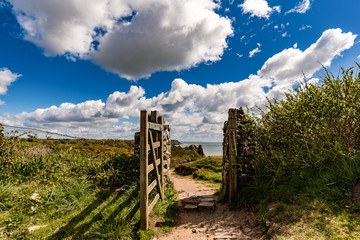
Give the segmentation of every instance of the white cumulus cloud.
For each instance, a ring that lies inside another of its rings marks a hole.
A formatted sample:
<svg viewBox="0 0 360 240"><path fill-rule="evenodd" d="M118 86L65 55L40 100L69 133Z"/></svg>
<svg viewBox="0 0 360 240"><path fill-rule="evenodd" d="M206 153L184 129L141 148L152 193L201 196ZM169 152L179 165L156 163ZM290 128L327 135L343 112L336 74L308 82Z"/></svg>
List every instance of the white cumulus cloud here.
<svg viewBox="0 0 360 240"><path fill-rule="evenodd" d="M323 32L321 36L317 41L304 51L297 48L297 43L294 47L286 49L270 58L266 61L262 67L258 72L258 75L265 77L269 77L274 79L275 83L280 84L293 84L297 81L301 80L304 74L310 77L316 72L321 69L322 65L326 67L330 65L335 56L340 55L344 50L348 49L354 45L354 40L358 36L349 32L344 34L341 29L337 28L338 29L329 29Z"/></svg>
<svg viewBox="0 0 360 240"><path fill-rule="evenodd" d="M54 106L46 109L39 109L33 112L7 116L0 118L1 122L52 129L61 129L70 135L98 138L117 137L132 134L138 129L138 123L124 122L119 122L120 119L129 118L138 118L140 109L159 110L172 127L172 134L173 138L184 140L200 140L217 141L221 139L222 133L222 123L226 120L228 108L244 106L252 107L256 105L261 106L266 102L266 98L282 98L285 92L292 88L295 84L303 79L303 72L313 84L319 80L311 77L322 68L321 64L328 67L334 58L354 45L355 35L350 32L345 33L340 29L329 29L324 32L316 42L303 51L297 48L297 44L276 54L265 62L261 69L246 79L235 82L227 82L220 84L202 86L188 83L182 79L173 80L170 90L150 98L146 97L145 90L140 87L132 86L128 92L113 92L104 103L100 100L83 102L78 104L64 103L58 107Z"/></svg>
<svg viewBox="0 0 360 240"><path fill-rule="evenodd" d="M219 15L213 11L220 6L211 0L181 0L177 1L167 0L71 0L54 1L42 0L9 0L19 23L24 31L24 38L44 50L45 55L49 56L64 55L71 59L83 58L91 60L105 69L127 79L132 80L149 77L153 73L159 71L178 71L193 67L203 62L213 62L220 59L227 45L226 39L234 33L229 19Z"/></svg>
<svg viewBox="0 0 360 240"><path fill-rule="evenodd" d="M12 73L9 69L5 68L0 68L0 95L2 95L6 94L11 83L18 79L21 75L20 74ZM0 101L0 105L6 104L5 103L5 102L1 100Z"/></svg>
<svg viewBox="0 0 360 240"><path fill-rule="evenodd" d="M273 12L275 11L277 12L281 12L281 7L279 6L275 6L272 8L271 8L266 0L244 0L244 2L238 6L242 8L243 13L250 13L252 17L255 16L268 19Z"/></svg>

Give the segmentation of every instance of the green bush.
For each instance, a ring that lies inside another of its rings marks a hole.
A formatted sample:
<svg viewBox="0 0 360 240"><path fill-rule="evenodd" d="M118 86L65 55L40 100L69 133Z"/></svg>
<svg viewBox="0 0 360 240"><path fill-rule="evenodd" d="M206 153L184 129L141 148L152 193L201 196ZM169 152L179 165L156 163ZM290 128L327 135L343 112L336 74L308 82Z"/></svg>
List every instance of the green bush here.
<svg viewBox="0 0 360 240"><path fill-rule="evenodd" d="M259 117L253 117L253 129L257 143L255 159L252 163L255 168L254 176L246 185L239 188L238 195L241 203L250 204L258 210L258 222L262 227L265 234L276 239L287 239L291 238L304 239L312 238L327 239L359 239L358 216L354 213L359 211L359 203L353 202L351 191L360 178L360 77L359 73L360 65L356 68L342 69L340 76L335 76L325 69L325 73L318 84L302 83L292 92L288 92L283 100L270 99L266 108Z"/></svg>
<svg viewBox="0 0 360 240"><path fill-rule="evenodd" d="M338 167L340 171L355 171L354 166L348 165L349 159L357 155L360 145L360 85L359 74L355 73L354 68L342 69L340 76L336 77L327 70L322 78L319 85L309 84L301 84L292 92L287 93L284 100L273 100L268 102L267 109L256 120L257 125L255 129L258 143L256 161L258 174L271 175L272 184L287 178L296 172L301 175L302 169L313 169L320 170L331 166Z"/></svg>

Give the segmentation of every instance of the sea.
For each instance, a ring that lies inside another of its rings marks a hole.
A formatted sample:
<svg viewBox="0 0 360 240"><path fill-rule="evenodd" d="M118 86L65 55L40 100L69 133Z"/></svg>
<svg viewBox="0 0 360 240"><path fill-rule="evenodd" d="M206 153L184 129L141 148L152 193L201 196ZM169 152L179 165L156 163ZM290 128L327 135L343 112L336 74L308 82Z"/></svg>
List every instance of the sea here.
<svg viewBox="0 0 360 240"><path fill-rule="evenodd" d="M222 146L222 142L183 142L179 145L182 147L191 146L189 145L193 144L197 146L202 145L204 152L206 156L222 156L223 154Z"/></svg>

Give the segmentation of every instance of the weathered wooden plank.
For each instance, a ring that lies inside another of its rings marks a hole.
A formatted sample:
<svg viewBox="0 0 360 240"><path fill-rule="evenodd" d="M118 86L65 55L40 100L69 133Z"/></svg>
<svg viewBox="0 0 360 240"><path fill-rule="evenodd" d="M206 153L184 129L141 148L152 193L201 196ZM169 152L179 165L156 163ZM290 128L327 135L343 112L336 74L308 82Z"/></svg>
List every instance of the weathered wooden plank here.
<svg viewBox="0 0 360 240"><path fill-rule="evenodd" d="M148 165L148 173L149 173L154 169L154 165L158 166L160 163L160 159L158 159L155 161L155 165L154 163Z"/></svg>
<svg viewBox="0 0 360 240"><path fill-rule="evenodd" d="M160 124L150 122L149 125L149 129L152 130L159 131L163 131L164 129L164 127Z"/></svg>
<svg viewBox="0 0 360 240"><path fill-rule="evenodd" d="M162 187L162 196L164 196L164 186L165 182L164 173L164 131L161 131L159 134L159 138L160 146L158 150L160 162L160 176ZM158 119L157 118L159 124L163 125L165 122L164 118L161 116L159 116Z"/></svg>
<svg viewBox="0 0 360 240"><path fill-rule="evenodd" d="M237 121L236 118L237 114L237 110L235 109L229 109L228 116L229 128L228 126L229 132L229 200L230 204L235 203L236 199L237 191L237 167L236 156L237 152L236 141Z"/></svg>
<svg viewBox="0 0 360 240"><path fill-rule="evenodd" d="M152 202L149 206L148 208L148 212L150 213L155 205L159 199L160 195L159 194L159 192L155 197Z"/></svg>
<svg viewBox="0 0 360 240"><path fill-rule="evenodd" d="M148 175L153 169L154 171L154 165L153 164L149 164L148 167L147 171Z"/></svg>
<svg viewBox="0 0 360 240"><path fill-rule="evenodd" d="M155 148L155 142L158 142L159 138L159 131L151 131L151 132L153 139L153 147L155 151L156 159L158 159L159 155L159 153L158 155L159 149L157 148ZM150 120L151 123L153 123L157 124L157 120L159 116L159 112L157 111L151 111Z"/></svg>
<svg viewBox="0 0 360 240"><path fill-rule="evenodd" d="M154 180L153 181L148 187L148 190L147 190L149 194L150 194L152 190L153 190L157 183L156 179Z"/></svg>
<svg viewBox="0 0 360 240"><path fill-rule="evenodd" d="M154 147L155 149L160 147L161 146L161 142L159 141L155 142L154 143ZM149 144L149 148L150 150L150 146Z"/></svg>
<svg viewBox="0 0 360 240"><path fill-rule="evenodd" d="M151 150L152 154L153 161L154 167L156 171L156 177L157 181L160 194L160 196L162 200L164 199L163 194L161 181L158 168L156 165L156 159L155 161L156 157L155 150L153 147L153 138L152 134L149 134Z"/></svg>
<svg viewBox="0 0 360 240"><path fill-rule="evenodd" d="M148 114L146 110L142 110L140 114L140 228L145 231L148 227L148 190L147 192L148 186L148 132L149 134L148 125Z"/></svg>

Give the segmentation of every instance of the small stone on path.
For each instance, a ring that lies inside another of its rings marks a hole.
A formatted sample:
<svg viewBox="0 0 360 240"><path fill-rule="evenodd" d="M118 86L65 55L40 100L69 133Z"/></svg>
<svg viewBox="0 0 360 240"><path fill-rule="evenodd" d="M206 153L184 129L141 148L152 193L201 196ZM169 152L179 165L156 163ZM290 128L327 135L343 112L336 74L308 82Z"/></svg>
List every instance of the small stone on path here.
<svg viewBox="0 0 360 240"><path fill-rule="evenodd" d="M184 208L186 210L195 210L199 207L196 205L192 205L188 204L190 205L185 205Z"/></svg>
<svg viewBox="0 0 360 240"><path fill-rule="evenodd" d="M214 239L238 239L236 240L249 239L245 237L241 237L241 235L236 233L220 232L215 232L214 237Z"/></svg>
<svg viewBox="0 0 360 240"><path fill-rule="evenodd" d="M213 202L202 202L198 204L198 207L202 209L210 209L215 210L215 203Z"/></svg>

